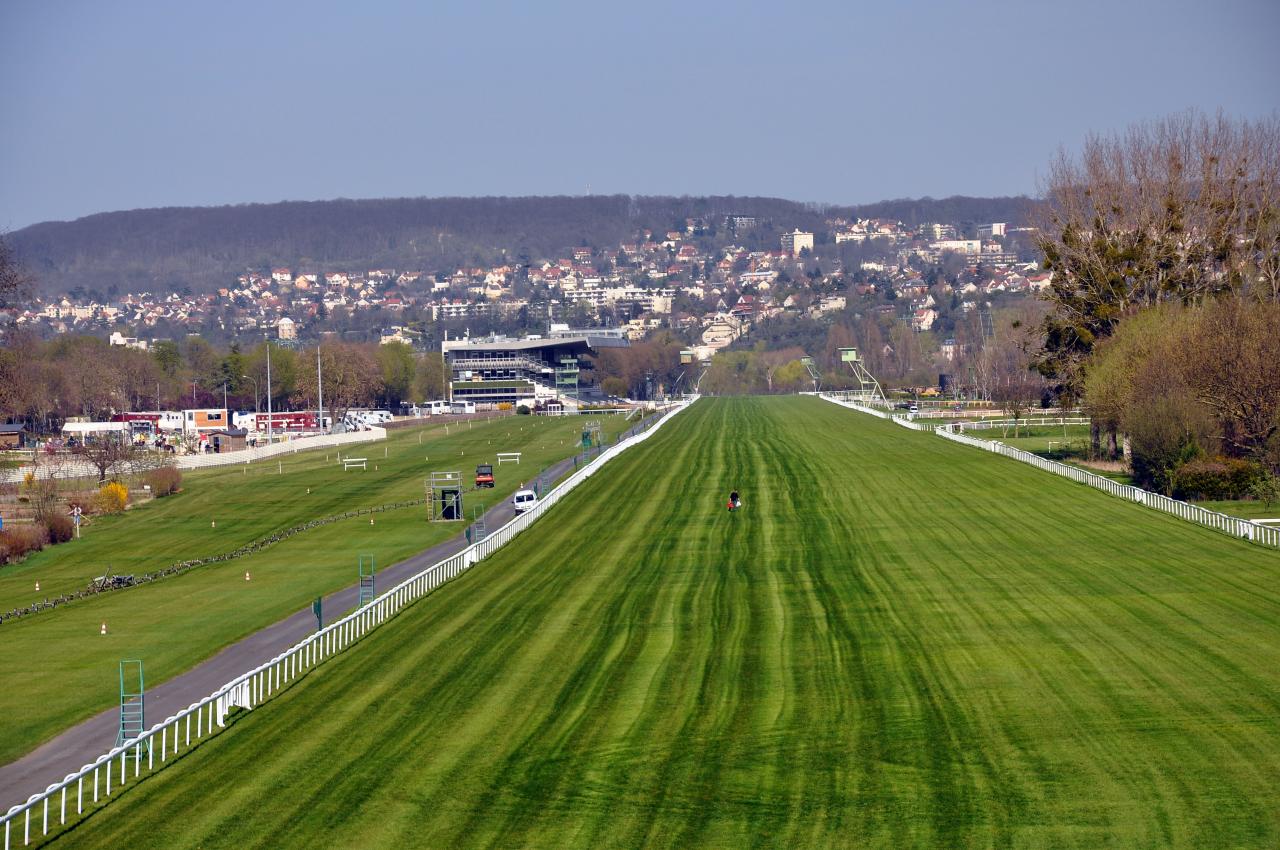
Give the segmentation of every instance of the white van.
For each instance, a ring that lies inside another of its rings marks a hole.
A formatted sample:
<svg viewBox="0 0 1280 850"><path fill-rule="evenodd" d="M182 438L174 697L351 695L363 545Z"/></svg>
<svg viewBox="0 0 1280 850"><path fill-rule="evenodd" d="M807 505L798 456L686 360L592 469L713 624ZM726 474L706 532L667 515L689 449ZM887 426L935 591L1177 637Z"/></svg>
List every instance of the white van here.
<svg viewBox="0 0 1280 850"><path fill-rule="evenodd" d="M513 497L512 502L514 509L517 514L525 512L534 508L538 501L538 497L535 491L527 489L517 490Z"/></svg>

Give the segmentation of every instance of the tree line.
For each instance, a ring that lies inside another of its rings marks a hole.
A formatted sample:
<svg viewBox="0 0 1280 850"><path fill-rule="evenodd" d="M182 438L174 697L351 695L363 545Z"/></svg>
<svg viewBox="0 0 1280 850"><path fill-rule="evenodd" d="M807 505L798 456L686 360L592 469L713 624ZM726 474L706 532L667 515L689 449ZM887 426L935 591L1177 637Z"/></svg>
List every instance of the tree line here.
<svg viewBox="0 0 1280 850"><path fill-rule="evenodd" d="M263 341L247 349L235 344L220 349L199 336L155 343L147 350L112 345L94 336L69 334L45 341L29 333L14 333L0 350L0 420L26 422L34 432L53 433L71 416L102 420L121 412L226 407L233 410L317 409L322 389L325 412L337 421L351 408L380 407L396 410L401 404L447 397L446 363L439 352L421 352L404 343L377 344L325 340L319 344L295 349ZM604 348L582 364L581 382L599 386L610 394L643 400L688 389L695 367L680 365L680 352L688 345L671 331L661 331L646 340L621 348Z"/></svg>
<svg viewBox="0 0 1280 850"><path fill-rule="evenodd" d="M117 346L92 336L68 335L44 341L27 334L11 334L0 354L0 418L27 423L35 432L54 432L71 416L102 420L120 412L211 407L265 411L269 405L275 410L317 408L322 388L325 410L339 420L350 407L397 406L403 401L440 398L445 385L444 362L438 353L419 353L403 343L388 344L332 342L297 350L264 342L245 350L236 345L219 350L200 337L158 342L147 351Z"/></svg>
<svg viewBox="0 0 1280 850"><path fill-rule="evenodd" d="M1127 448L1136 483L1173 495L1238 497L1280 467L1280 117L1249 121L1189 112L1132 127L1120 134L1089 137L1078 155L1061 153L1050 167L1038 243L1054 279L1044 296L1051 310L1039 324L1039 345L1030 349L1032 365L1060 397L1082 400L1093 417L1095 450L1114 460Z"/></svg>
<svg viewBox="0 0 1280 850"><path fill-rule="evenodd" d="M659 238L669 229L683 230L686 218L700 218L708 224L701 240L734 241L752 249L777 250L777 233L785 229L824 230L826 217L876 214L907 219L949 221L1019 220L1025 216L1025 198L957 198L890 202L862 207L817 207L780 199L753 197L677 197L612 195L581 197L415 198L250 204L218 207L148 209L97 214L69 222L45 222L11 233L12 247L35 276L40 291L100 293L202 291L222 286L245 269L265 270L282 265L313 270L389 268L442 271L460 267L553 258L576 246L614 247L648 228ZM737 234L722 230L723 217L734 213L758 219L758 227Z"/></svg>

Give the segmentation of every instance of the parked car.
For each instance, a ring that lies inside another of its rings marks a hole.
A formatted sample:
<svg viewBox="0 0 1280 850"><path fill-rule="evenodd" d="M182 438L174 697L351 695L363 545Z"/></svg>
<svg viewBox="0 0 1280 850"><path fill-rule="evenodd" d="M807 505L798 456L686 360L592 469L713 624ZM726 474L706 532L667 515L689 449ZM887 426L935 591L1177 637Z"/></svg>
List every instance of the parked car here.
<svg viewBox="0 0 1280 850"><path fill-rule="evenodd" d="M522 513L534 508L538 501L538 497L535 491L527 489L517 490L512 499L512 504L516 513Z"/></svg>

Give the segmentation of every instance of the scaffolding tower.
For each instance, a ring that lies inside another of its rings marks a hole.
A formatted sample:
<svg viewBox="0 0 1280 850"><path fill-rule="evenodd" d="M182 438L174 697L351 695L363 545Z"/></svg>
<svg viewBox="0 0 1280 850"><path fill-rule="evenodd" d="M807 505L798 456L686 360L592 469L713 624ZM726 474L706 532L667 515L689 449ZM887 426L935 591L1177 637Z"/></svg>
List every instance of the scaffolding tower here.
<svg viewBox="0 0 1280 850"><path fill-rule="evenodd" d="M804 366L810 377L813 383L815 393L820 391L821 379L820 373L817 369L813 358L808 356L800 357L800 363Z"/></svg>
<svg viewBox="0 0 1280 850"><path fill-rule="evenodd" d="M583 450L595 447L600 447L603 443L603 435L601 422L597 420L592 420L583 424L581 441Z"/></svg>
<svg viewBox="0 0 1280 850"><path fill-rule="evenodd" d="M430 521L465 521L463 506L463 480L461 471L450 471L448 472L432 472L427 482L427 495L430 501Z"/></svg>
<svg viewBox="0 0 1280 850"><path fill-rule="evenodd" d="M556 390L559 395L572 397L576 403L579 396L579 377L580 369L578 359L572 355L560 358L560 364L555 370L555 376Z"/></svg>
<svg viewBox="0 0 1280 850"><path fill-rule="evenodd" d="M860 389L849 393L853 400L866 404L887 406L887 401L878 382L866 368L856 348L839 348L841 360L849 365L856 379L859 383Z"/></svg>
<svg viewBox="0 0 1280 850"><path fill-rule="evenodd" d="M483 505L475 505L473 508L473 521L471 527L471 533L470 542L473 544L481 542L488 536L485 518L485 510Z"/></svg>

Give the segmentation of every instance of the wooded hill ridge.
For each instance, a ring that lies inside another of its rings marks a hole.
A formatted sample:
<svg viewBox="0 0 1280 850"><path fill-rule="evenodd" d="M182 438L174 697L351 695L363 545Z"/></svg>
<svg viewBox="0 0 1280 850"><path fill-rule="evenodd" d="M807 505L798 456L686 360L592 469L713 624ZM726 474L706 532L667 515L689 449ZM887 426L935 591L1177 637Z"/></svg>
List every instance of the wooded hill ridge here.
<svg viewBox="0 0 1280 850"><path fill-rule="evenodd" d="M682 229L686 218L703 218L710 229L709 238L759 250L777 250L777 234L794 228L823 232L828 218L889 218L913 226L928 220L961 225L994 221L1025 222L1032 201L1026 197L904 199L847 207L756 197L609 196L460 197L314 201L208 207L173 207L101 213L66 222L41 222L10 234L12 245L34 277L38 293L46 295L92 289L103 293L205 291L226 285L245 270L284 266L322 270L387 268L436 271L508 261L525 263L559 256L574 246L615 247L649 228L658 240L669 229ZM755 216L760 226L734 235L724 231L725 215Z"/></svg>

